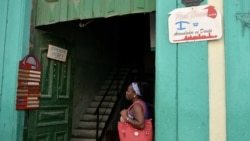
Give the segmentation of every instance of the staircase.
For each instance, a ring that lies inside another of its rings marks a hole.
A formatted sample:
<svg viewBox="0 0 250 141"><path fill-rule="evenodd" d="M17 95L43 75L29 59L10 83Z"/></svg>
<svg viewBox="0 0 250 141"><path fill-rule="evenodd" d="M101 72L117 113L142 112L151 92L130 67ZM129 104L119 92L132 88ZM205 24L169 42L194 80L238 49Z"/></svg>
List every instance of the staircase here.
<svg viewBox="0 0 250 141"><path fill-rule="evenodd" d="M130 70L125 68L117 70L111 72L110 74L104 82L100 89L98 93L94 98L88 107L87 111L82 115L81 119L77 128L73 129L71 141L105 141L100 139L96 140L97 128L97 118L99 119L98 138L103 138L104 134L106 128L109 123L109 118L112 114L114 108L116 104L119 97L119 95L124 88L124 86L129 75ZM97 115L98 110L99 108L99 118Z"/></svg>

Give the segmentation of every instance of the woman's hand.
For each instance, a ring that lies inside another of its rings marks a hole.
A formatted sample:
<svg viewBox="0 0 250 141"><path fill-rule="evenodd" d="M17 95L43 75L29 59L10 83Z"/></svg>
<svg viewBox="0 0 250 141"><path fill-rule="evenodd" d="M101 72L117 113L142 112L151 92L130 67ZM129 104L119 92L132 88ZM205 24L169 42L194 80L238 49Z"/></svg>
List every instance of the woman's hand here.
<svg viewBox="0 0 250 141"><path fill-rule="evenodd" d="M123 119L126 119L128 116L127 110L125 109L124 109L120 111L120 114Z"/></svg>

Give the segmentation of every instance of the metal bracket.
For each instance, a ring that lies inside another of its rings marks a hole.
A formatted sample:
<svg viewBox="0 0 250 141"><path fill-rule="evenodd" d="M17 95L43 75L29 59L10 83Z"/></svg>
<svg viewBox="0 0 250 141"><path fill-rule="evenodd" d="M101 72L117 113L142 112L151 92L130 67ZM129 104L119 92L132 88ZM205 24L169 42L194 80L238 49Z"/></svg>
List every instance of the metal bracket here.
<svg viewBox="0 0 250 141"><path fill-rule="evenodd" d="M196 6L200 5L200 3L204 0L182 0L182 3L187 7L192 6Z"/></svg>
<svg viewBox="0 0 250 141"><path fill-rule="evenodd" d="M246 27L250 28L250 13L237 13L236 16L236 20L240 20L243 26Z"/></svg>
<svg viewBox="0 0 250 141"><path fill-rule="evenodd" d="M44 0L47 2L58 2L58 0Z"/></svg>

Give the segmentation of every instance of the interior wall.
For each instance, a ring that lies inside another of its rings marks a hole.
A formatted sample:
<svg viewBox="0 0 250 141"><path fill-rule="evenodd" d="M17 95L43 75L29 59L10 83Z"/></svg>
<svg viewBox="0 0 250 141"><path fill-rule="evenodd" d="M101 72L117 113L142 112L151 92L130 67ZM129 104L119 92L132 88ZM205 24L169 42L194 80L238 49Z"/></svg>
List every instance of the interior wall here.
<svg viewBox="0 0 250 141"><path fill-rule="evenodd" d="M73 113L73 127L77 124L82 113L86 111L88 106L92 99L97 93L109 70L116 66L117 62L117 55L115 50L112 45L106 45L106 42L110 40L110 39L106 37L113 36L112 33L105 33L105 25L100 25L98 22L94 21L92 23L85 27L79 29L79 31L74 33L75 53L74 79L74 84Z"/></svg>

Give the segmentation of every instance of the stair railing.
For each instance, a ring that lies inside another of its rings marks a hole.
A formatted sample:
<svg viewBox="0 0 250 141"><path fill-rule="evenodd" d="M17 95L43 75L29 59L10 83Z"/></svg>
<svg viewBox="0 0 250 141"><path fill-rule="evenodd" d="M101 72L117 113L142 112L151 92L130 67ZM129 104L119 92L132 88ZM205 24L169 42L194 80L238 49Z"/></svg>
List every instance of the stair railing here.
<svg viewBox="0 0 250 141"><path fill-rule="evenodd" d="M95 112L95 115L97 115L96 124L96 141L101 141L102 138L104 134L102 131L100 138L99 135L99 125L100 119L99 121L100 117L99 119L100 114L99 112L103 102L109 91L115 80L117 79L117 92L119 89L119 79L118 81L117 77L119 73L120 69L118 67L118 70L114 76L108 87L105 92L104 95L101 100ZM105 130L106 126L103 128L103 132Z"/></svg>

